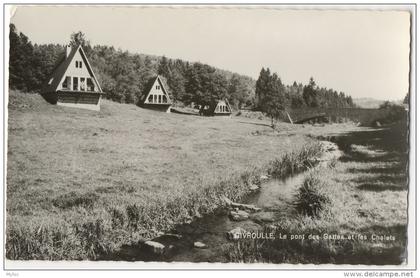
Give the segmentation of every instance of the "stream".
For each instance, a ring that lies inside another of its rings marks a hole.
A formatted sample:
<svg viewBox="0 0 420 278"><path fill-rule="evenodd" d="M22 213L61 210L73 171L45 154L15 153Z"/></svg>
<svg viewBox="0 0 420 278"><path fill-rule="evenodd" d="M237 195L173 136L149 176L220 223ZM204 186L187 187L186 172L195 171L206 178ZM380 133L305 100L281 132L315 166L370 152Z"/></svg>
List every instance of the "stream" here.
<svg viewBox="0 0 420 278"><path fill-rule="evenodd" d="M292 202L296 190L303 182L307 171L281 179L272 179L262 183L260 189L249 195L243 200L243 204L253 205L261 210L254 212L249 212L247 219L240 221L235 221L229 216L229 212L234 209L220 209L213 214L195 220L191 223L177 226L171 233L153 239L153 243L157 243L158 247L165 246L161 249L149 246L123 246L118 253L113 256L112 260L137 261L190 262L227 262L224 250L224 246L233 242L227 238L227 232L239 227L247 231L253 231L262 230L263 226L274 222L278 222L295 213ZM321 167L334 158L338 157L341 154L336 145L323 140L325 152L320 160L320 164L315 167Z"/></svg>

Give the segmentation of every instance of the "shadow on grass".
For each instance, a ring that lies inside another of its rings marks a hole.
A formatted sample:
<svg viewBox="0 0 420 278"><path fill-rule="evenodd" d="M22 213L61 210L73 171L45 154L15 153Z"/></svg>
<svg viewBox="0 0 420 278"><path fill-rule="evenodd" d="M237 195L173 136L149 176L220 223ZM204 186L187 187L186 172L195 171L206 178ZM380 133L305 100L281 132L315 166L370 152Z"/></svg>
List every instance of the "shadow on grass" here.
<svg viewBox="0 0 420 278"><path fill-rule="evenodd" d="M347 171L354 174L359 174L357 178L352 180L357 184L358 189L370 191L384 191L386 190L399 191L407 190L407 183L408 173L406 172L408 160L408 152L409 148L408 141L408 129L405 121L401 121L385 128L378 129L374 128L364 131L351 132L341 137L333 138L344 154L339 160L343 162L351 162L358 163L360 166L351 168ZM367 176L367 174L376 174L373 176ZM377 163L381 164L379 167Z"/></svg>
<svg viewBox="0 0 420 278"><path fill-rule="evenodd" d="M383 191L403 191L408 189L406 188L408 187L399 185L391 184L371 183L365 183L357 186L357 188L361 190L378 192Z"/></svg>
<svg viewBox="0 0 420 278"><path fill-rule="evenodd" d="M358 145L371 146L376 151L398 154L405 154L408 150L408 129L406 121L402 121L381 129L374 128L362 131L350 132L342 136L333 138L334 141L344 153L350 154L351 150L351 145Z"/></svg>
<svg viewBox="0 0 420 278"><path fill-rule="evenodd" d="M405 170L405 166L400 163L396 164L394 163L390 163L384 167L376 167L356 168L349 168L347 171L350 173L355 173L374 174L388 174L404 172Z"/></svg>
<svg viewBox="0 0 420 278"><path fill-rule="evenodd" d="M271 125L263 123L247 122L242 121L238 121L238 123L247 124L261 126L270 127L271 129Z"/></svg>
<svg viewBox="0 0 420 278"><path fill-rule="evenodd" d="M403 184L405 185L407 181L407 177L403 175L400 174L396 175L392 173L393 175L386 174L382 174L378 176L367 176L362 174L361 176L351 180L358 183L383 183L388 184L386 183L397 184L401 185Z"/></svg>

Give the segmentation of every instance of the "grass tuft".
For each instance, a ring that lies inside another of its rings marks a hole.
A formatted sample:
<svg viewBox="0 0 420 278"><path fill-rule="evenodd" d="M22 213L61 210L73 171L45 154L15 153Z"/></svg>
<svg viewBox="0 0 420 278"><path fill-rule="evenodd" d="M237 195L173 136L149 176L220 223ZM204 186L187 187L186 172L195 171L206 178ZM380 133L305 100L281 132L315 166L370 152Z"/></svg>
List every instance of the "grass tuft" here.
<svg viewBox="0 0 420 278"><path fill-rule="evenodd" d="M59 196L55 199L53 201L53 205L61 209L66 209L78 206L81 206L85 208L92 208L95 203L99 198L100 197L96 194L92 192L86 193L81 193L72 191L72 192L67 193Z"/></svg>
<svg viewBox="0 0 420 278"><path fill-rule="evenodd" d="M282 157L273 161L270 166L269 172L273 177L278 178L283 178L288 175L292 175L299 172L312 168L317 162L317 159L320 155L322 151L322 144L318 142L313 143L304 145L301 149L284 154Z"/></svg>
<svg viewBox="0 0 420 278"><path fill-rule="evenodd" d="M318 217L320 213L327 205L331 203L329 196L321 190L325 186L323 181L317 178L313 174L305 179L303 184L299 187L298 192L295 197L294 208L300 213L313 217Z"/></svg>

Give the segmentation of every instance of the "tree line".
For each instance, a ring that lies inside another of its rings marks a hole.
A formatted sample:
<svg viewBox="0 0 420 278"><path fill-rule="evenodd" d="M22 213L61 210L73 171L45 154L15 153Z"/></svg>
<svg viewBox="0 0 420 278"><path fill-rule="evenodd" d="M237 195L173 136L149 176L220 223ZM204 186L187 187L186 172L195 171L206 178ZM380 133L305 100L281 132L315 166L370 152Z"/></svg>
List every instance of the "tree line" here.
<svg viewBox="0 0 420 278"><path fill-rule="evenodd" d="M291 85L284 85L277 74L263 68L257 81L249 77L223 70L201 63L192 63L178 59L133 53L109 46L98 45L92 46L89 41L82 32L77 32L70 35L69 44L73 46L82 45L105 94L106 98L123 103L132 103L137 104L144 91L149 80L158 74L164 77L171 96L175 103L182 105L194 104L199 105L210 105L220 99L227 99L234 108L252 107L276 118L285 110L306 107L354 107L351 97L333 90L317 86L312 78L307 86L295 82ZM63 46L58 44L32 44L28 37L17 30L12 23L10 27L9 84L10 88L28 92L39 92L55 68L65 58L65 51Z"/></svg>
<svg viewBox="0 0 420 278"><path fill-rule="evenodd" d="M274 125L274 120L283 117L283 112L289 109L296 109L309 107L312 108L349 108L356 107L351 96L347 96L342 92L338 92L332 89L317 86L313 78L311 77L307 85L299 84L295 82L291 86L283 84L280 77L275 73L271 73L269 68L262 68L258 80L256 81L255 102L255 106L257 110L260 110L267 114L272 120L272 125Z"/></svg>
<svg viewBox="0 0 420 278"><path fill-rule="evenodd" d="M92 46L89 41L81 31L71 35L69 44L73 46L81 44L85 52L107 98L122 103L137 103L142 95L149 80L158 74L164 77L173 100L179 104L188 105L193 103L199 105L208 105L225 98L237 109L244 106L252 104L255 90L255 82L252 78L216 68L202 63L192 63L181 60L142 54L132 53L109 46L98 45ZM32 44L27 36L18 32L15 26L11 23L9 37L10 41L9 84L10 88L28 92L40 92L43 84L51 74L56 66L64 59L65 53L64 46L57 44Z"/></svg>

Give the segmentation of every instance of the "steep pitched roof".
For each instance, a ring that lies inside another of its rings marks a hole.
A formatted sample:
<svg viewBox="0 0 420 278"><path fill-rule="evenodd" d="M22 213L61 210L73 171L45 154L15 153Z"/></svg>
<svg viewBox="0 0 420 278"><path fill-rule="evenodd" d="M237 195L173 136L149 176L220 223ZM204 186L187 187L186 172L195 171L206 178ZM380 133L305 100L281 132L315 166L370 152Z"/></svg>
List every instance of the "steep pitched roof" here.
<svg viewBox="0 0 420 278"><path fill-rule="evenodd" d="M232 109L227 99L222 99L224 100L218 100L216 104L212 108L213 113L232 113ZM215 110L217 107L222 101L224 101L229 110L229 112L215 112Z"/></svg>
<svg viewBox="0 0 420 278"><path fill-rule="evenodd" d="M100 93L102 93L102 90L98 81L87 58L83 49L80 45L72 48L68 56L63 58L63 60L55 69L45 85L44 84L43 91L46 92L52 92L57 90L69 66L77 52L80 51L81 55L90 74L91 74L94 81L98 87Z"/></svg>
<svg viewBox="0 0 420 278"><path fill-rule="evenodd" d="M153 87L153 86L157 79L161 87L164 92L168 97L169 101L168 103L172 103L171 100L171 96L168 90L168 85L167 87L166 81L162 76L158 75L157 76L150 79L149 80L146 85L142 95L140 99L140 103L143 104L144 104L146 100L150 93L150 92Z"/></svg>

